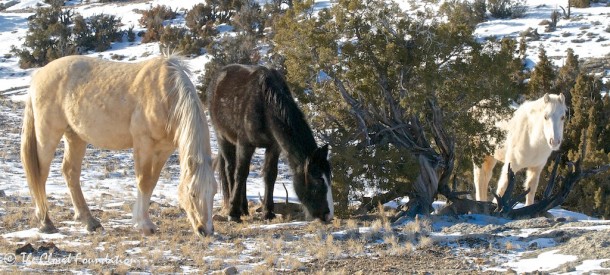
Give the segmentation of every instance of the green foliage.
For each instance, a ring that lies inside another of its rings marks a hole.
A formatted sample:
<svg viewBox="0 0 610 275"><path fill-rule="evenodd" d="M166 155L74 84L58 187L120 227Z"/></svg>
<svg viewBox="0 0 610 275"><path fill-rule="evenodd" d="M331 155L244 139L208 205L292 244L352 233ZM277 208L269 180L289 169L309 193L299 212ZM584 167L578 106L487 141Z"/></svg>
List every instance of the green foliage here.
<svg viewBox="0 0 610 275"><path fill-rule="evenodd" d="M214 24L216 21L216 16L210 6L201 3L196 5L190 10L186 14L185 21L191 32L201 37L205 37L212 36L217 34Z"/></svg>
<svg viewBox="0 0 610 275"><path fill-rule="evenodd" d="M571 94L570 90L574 87L577 77L580 72L580 67L578 57L571 48L567 48L567 54L565 64L560 68L557 74L557 78L555 84L555 89L558 94L560 93L564 94L568 108L568 114L572 113L571 108Z"/></svg>
<svg viewBox="0 0 610 275"><path fill-rule="evenodd" d="M174 19L176 16L176 12L172 11L171 8L163 5L158 5L143 12L142 16L139 20L140 24L147 29L147 30L142 39L142 43L147 43L157 41L159 41L163 32L164 27L163 22L166 20Z"/></svg>
<svg viewBox="0 0 610 275"><path fill-rule="evenodd" d="M51 7L41 8L37 9L35 15L29 18L28 29L23 45L21 49L14 47L10 51L19 57L19 64L21 68L26 68L37 67L45 65L49 62L60 57L76 53L75 47L71 42L70 38L71 32L70 25L72 22L73 12L70 10L62 10L61 5L52 5Z"/></svg>
<svg viewBox="0 0 610 275"><path fill-rule="evenodd" d="M568 94L571 100L567 102L570 110L571 116L565 127L564 140L561 149L563 153L562 164L564 172L568 161L576 161L582 159L583 169L591 169L603 164L610 164L610 145L608 141L610 137L610 98L601 96L602 83L594 77L578 72L578 63L577 58L570 49L566 63L560 70L558 82L569 83L575 73L577 75L571 89ZM606 218L610 218L610 172L605 172L580 181L574 188L563 206L567 208L587 214ZM585 152L582 151L584 145Z"/></svg>
<svg viewBox="0 0 610 275"><path fill-rule="evenodd" d="M80 35L83 40L81 44L77 39L76 45L82 48L82 50L93 50L100 52L110 49L111 42L121 41L123 33L119 30L120 24L121 26L120 20L113 15L100 14L88 18L85 23L85 29L81 31ZM78 20L84 20L81 15ZM75 29L75 35L77 34ZM82 22L78 24L83 24Z"/></svg>
<svg viewBox="0 0 610 275"><path fill-rule="evenodd" d="M207 46L208 53L214 58L205 64L205 74L198 77L198 82L202 84L197 86L197 87L201 101L207 104L207 87L220 68L226 65L235 63L242 64L256 64L260 61L260 56L258 52L257 42L255 37L244 33L233 37L231 36L225 36Z"/></svg>
<svg viewBox="0 0 610 275"><path fill-rule="evenodd" d="M244 0L206 0L206 5L210 10L210 20L221 23L229 23L231 19L235 14L235 12L240 10Z"/></svg>
<svg viewBox="0 0 610 275"><path fill-rule="evenodd" d="M136 33L134 31L134 27L133 25L129 27L127 31L127 41L130 42L135 42L136 37Z"/></svg>
<svg viewBox="0 0 610 275"><path fill-rule="evenodd" d="M496 18L518 18L523 17L526 11L526 0L487 0L487 7L492 16Z"/></svg>
<svg viewBox="0 0 610 275"><path fill-rule="evenodd" d="M552 63L547 59L546 52L542 46L541 46L539 50L539 60L535 67L528 84L529 96L529 100L534 100L540 97L546 93L550 93L553 92L553 84L555 80L555 70Z"/></svg>
<svg viewBox="0 0 610 275"><path fill-rule="evenodd" d="M200 55L203 48L211 42L211 38L204 39L194 36L185 28L168 26L164 28L163 32L160 38L160 47L163 52L167 48L170 52L175 51L183 55L192 55L196 56Z"/></svg>
<svg viewBox="0 0 610 275"><path fill-rule="evenodd" d="M440 6L439 13L443 15L447 16L449 22L458 25L464 24L470 27L474 27L485 20L486 7L485 0L477 0L473 2L456 0L452 0L450 1L446 1Z"/></svg>
<svg viewBox="0 0 610 275"><path fill-rule="evenodd" d="M75 14L70 10L62 10L61 1L54 1L51 7L45 8L38 8L35 15L29 18L28 29L22 48L13 47L11 51L20 58L19 63L21 68L41 67L53 60L67 55L78 54L91 50L104 51L110 48L111 42L122 40L122 33L119 29L121 20L113 15L95 15L85 19L80 14Z"/></svg>
<svg viewBox="0 0 610 275"><path fill-rule="evenodd" d="M260 6L256 1L251 0L247 0L241 7L239 11L234 17L232 21L233 25L235 26L237 31L244 31L252 35L262 35L265 27L265 16L263 15L263 11Z"/></svg>
<svg viewBox="0 0 610 275"><path fill-rule="evenodd" d="M441 107L445 117L445 128L455 138L458 167L468 167L474 156L490 149L488 135L480 133L482 129L491 129L492 123L479 121L468 111L483 99L492 99L484 108L507 112L508 99L518 94L519 82L517 72L522 69L521 62L513 56L516 43L512 41L494 41L481 45L472 39L473 25L445 23L433 18L409 18L395 5L375 1L341 0L335 5L312 16L311 1L294 2L294 8L275 20L274 31L275 51L285 57L284 68L295 95L310 118L312 128L320 130L318 135L333 148L332 162L342 163L333 167L334 175L342 175L333 182L337 192L355 197L340 199L341 204L362 194L364 185L374 186L378 192L405 195L406 189L403 185L412 182L419 168L412 160L413 156L401 135L401 128L413 117L419 118L427 130L429 117L428 100L435 100ZM392 163L403 163L400 169L386 169ZM496 132L490 135L498 138L501 133ZM482 135L482 140L472 139ZM401 184L394 184L398 178Z"/></svg>
<svg viewBox="0 0 610 275"><path fill-rule="evenodd" d="M590 0L569 0L569 4L571 7L580 8L586 8L590 7Z"/></svg>

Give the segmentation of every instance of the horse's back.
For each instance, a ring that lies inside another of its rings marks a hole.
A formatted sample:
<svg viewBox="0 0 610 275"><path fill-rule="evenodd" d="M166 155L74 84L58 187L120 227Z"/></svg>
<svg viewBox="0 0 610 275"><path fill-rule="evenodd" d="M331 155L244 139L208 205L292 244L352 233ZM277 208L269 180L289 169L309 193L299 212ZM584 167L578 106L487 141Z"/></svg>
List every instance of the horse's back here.
<svg viewBox="0 0 610 275"><path fill-rule="evenodd" d="M268 147L273 145L274 143L268 124L268 116L264 88L265 82L271 74L271 70L261 66L257 66L233 64L222 67L210 88L209 94L210 98L209 105L211 115L211 119L216 129L218 135L235 144L239 142L244 142L256 147Z"/></svg>
<svg viewBox="0 0 610 275"><path fill-rule="evenodd" d="M66 124L84 140L101 148L114 149L122 149L131 147L134 131L147 131L160 137L165 135L165 127L154 129L150 127L152 124L167 125L167 104L159 104L163 95L159 93L166 88L162 82L162 70L154 60L137 63L129 63L109 61L85 56L67 56L51 62L36 73L32 79L32 92L33 102L41 116L56 116L57 125Z"/></svg>

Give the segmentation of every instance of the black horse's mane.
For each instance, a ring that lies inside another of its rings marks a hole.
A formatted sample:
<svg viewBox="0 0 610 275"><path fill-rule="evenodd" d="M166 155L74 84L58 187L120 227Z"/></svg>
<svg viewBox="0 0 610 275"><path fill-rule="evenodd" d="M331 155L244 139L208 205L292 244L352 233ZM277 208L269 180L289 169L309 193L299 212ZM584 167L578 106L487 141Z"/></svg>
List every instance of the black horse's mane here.
<svg viewBox="0 0 610 275"><path fill-rule="evenodd" d="M278 71L273 69L268 69L262 74L260 79L266 106L270 121L270 126L274 136L286 154L290 164L293 168L304 161L317 147L312 131L305 119L303 114L296 104L287 85Z"/></svg>

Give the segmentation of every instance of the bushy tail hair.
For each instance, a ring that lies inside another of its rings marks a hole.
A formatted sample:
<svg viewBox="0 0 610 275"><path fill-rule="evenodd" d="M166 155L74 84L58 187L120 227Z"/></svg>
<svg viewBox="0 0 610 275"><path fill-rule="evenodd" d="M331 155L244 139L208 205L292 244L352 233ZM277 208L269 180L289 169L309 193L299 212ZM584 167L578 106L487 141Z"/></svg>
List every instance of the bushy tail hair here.
<svg viewBox="0 0 610 275"><path fill-rule="evenodd" d="M31 194L33 199L46 198L45 186L39 186L42 184L41 179L38 153L37 144L37 140L35 128L35 123L31 99L29 96L26 102L26 106L24 111L22 132L21 149L21 158L29 188ZM46 215L47 211L47 206L45 202L35 202L41 215ZM46 217L38 217L43 219Z"/></svg>

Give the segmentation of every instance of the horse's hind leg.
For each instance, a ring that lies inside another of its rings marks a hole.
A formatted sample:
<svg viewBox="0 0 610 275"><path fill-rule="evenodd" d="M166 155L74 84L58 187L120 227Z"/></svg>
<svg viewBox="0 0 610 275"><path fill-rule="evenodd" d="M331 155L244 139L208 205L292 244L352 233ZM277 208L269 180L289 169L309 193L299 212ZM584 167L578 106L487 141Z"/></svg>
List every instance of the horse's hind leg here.
<svg viewBox="0 0 610 275"><path fill-rule="evenodd" d="M234 182L234 186L232 191L231 206L229 217L231 220L238 221L242 220L239 216L248 214L246 194L246 187L247 177L249 173L250 160L255 150L255 147L238 144L236 147L236 152Z"/></svg>
<svg viewBox="0 0 610 275"><path fill-rule="evenodd" d="M278 169L278 161L280 153L276 147L271 148L267 148L265 152L265 162L263 168L263 176L265 184L264 207L264 218L269 220L275 218L274 209L273 193L274 189L274 185L277 177Z"/></svg>
<svg viewBox="0 0 610 275"><path fill-rule="evenodd" d="M491 178L493 169L497 162L495 158L491 156L487 156L484 160L480 167L475 163L473 164L474 168L473 175L474 173L474 181L476 193L476 201L488 201L488 190L489 182Z"/></svg>
<svg viewBox="0 0 610 275"><path fill-rule="evenodd" d="M137 144L134 142L134 160L138 191L136 201L133 210L133 217L135 225L144 235L152 235L156 230L156 226L150 219L149 214L150 198L159 178L161 170L167 159L174 150L157 150L153 145L153 141L147 138L139 137ZM138 139L134 137L134 141Z"/></svg>
<svg viewBox="0 0 610 275"><path fill-rule="evenodd" d="M46 194L46 183L49 173L51 163L54 157L55 151L63 133L60 131L53 130L43 127L38 128L46 128L44 134L36 134L38 142L37 148L39 175L38 180L33 182L28 181L30 192L36 204L36 216L40 223L39 231L43 233L54 233L58 231L51 220L48 213L48 204Z"/></svg>
<svg viewBox="0 0 610 275"><path fill-rule="evenodd" d="M101 226L100 222L92 216L83 195L80 184L80 178L82 161L84 157L87 144L70 129L64 134L65 140L65 148L62 169L71 197L75 212L74 219L82 222L90 232L94 231Z"/></svg>
<svg viewBox="0 0 610 275"><path fill-rule="evenodd" d="M531 167L527 169L526 174L525 188L530 190L529 191L528 195L527 193L525 205L527 206L533 204L534 202L534 198L536 193L540 175L544 165L540 165L542 166L535 167Z"/></svg>

